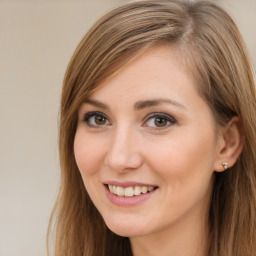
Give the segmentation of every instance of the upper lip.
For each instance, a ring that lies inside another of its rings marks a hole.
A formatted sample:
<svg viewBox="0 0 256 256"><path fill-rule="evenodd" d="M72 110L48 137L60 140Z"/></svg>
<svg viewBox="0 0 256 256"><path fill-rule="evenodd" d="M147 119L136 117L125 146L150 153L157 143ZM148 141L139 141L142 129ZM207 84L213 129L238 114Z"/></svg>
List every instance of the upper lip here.
<svg viewBox="0 0 256 256"><path fill-rule="evenodd" d="M102 182L106 185L113 185L122 187L126 188L127 187L144 186L149 186L158 187L154 184L146 183L144 183L133 181L128 181L124 182L116 181L104 181L106 182Z"/></svg>

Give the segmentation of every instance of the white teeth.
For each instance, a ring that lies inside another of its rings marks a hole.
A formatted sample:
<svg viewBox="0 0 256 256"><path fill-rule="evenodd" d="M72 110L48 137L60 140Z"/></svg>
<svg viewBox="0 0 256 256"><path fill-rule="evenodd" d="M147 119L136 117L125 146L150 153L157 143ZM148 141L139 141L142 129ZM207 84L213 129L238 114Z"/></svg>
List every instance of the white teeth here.
<svg viewBox="0 0 256 256"><path fill-rule="evenodd" d="M147 193L147 187L146 186L142 186L142 192L143 194Z"/></svg>
<svg viewBox="0 0 256 256"><path fill-rule="evenodd" d="M135 186L134 193L136 195L140 195L141 193L141 187L139 186Z"/></svg>
<svg viewBox="0 0 256 256"><path fill-rule="evenodd" d="M141 193L145 194L154 190L154 186L144 186L126 187L126 188L114 185L110 185L109 183L108 187L111 193L112 193L118 196L123 196L128 197L137 196L141 194Z"/></svg>
<svg viewBox="0 0 256 256"><path fill-rule="evenodd" d="M126 188L125 189L125 196L128 197L132 197L134 194L133 187L128 187Z"/></svg>
<svg viewBox="0 0 256 256"><path fill-rule="evenodd" d="M117 186L116 189L116 194L119 196L124 196L125 195L125 191L123 187L121 187Z"/></svg>

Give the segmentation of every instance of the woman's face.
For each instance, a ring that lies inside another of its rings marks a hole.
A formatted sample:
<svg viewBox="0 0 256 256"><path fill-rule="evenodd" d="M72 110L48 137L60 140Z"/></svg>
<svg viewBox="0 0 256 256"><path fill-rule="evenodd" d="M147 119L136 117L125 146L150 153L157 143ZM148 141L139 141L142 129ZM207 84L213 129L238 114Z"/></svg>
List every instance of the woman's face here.
<svg viewBox="0 0 256 256"><path fill-rule="evenodd" d="M215 122L210 109L206 103L199 95L196 89L191 76L181 66L171 48L159 47L146 51L123 69L115 76L105 82L80 108L78 124L74 144L75 158L83 179L84 184L93 202L112 231L123 236L133 237L150 235L172 230L176 225L200 223L206 215L211 195L214 168L219 165L216 158L218 145Z"/></svg>

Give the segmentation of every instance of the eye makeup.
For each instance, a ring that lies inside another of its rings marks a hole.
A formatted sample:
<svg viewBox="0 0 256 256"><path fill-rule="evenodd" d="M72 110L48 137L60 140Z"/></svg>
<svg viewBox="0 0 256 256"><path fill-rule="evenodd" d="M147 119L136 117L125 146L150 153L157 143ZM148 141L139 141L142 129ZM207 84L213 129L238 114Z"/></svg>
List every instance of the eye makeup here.
<svg viewBox="0 0 256 256"><path fill-rule="evenodd" d="M110 122L107 116L101 112L95 111L91 112L90 112L84 115L83 120L89 127L93 127L98 128L102 126L109 125L110 123Z"/></svg>
<svg viewBox="0 0 256 256"><path fill-rule="evenodd" d="M175 118L174 118L168 114L160 112L157 112L149 114L147 117L146 116L144 123L143 121L143 126L146 127L146 126L151 128L154 129L163 129L167 128L172 125L176 123L176 122Z"/></svg>

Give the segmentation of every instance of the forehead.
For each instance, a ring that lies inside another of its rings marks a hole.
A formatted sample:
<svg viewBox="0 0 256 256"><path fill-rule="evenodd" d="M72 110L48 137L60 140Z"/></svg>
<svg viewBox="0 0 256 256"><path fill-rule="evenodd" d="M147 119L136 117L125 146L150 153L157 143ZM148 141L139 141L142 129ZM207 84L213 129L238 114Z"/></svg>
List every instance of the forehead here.
<svg viewBox="0 0 256 256"><path fill-rule="evenodd" d="M177 87L181 90L185 89L184 85L189 85L194 87L194 80L192 75L183 64L182 57L179 51L174 48L163 46L149 48L145 51L129 59L122 61L115 70L113 67L107 79L100 83L95 91L92 95L97 95L97 97L110 93L123 95L124 93L128 93L132 90L143 91L145 96L149 93L153 93L164 96L165 92L164 87L171 89L173 86Z"/></svg>

